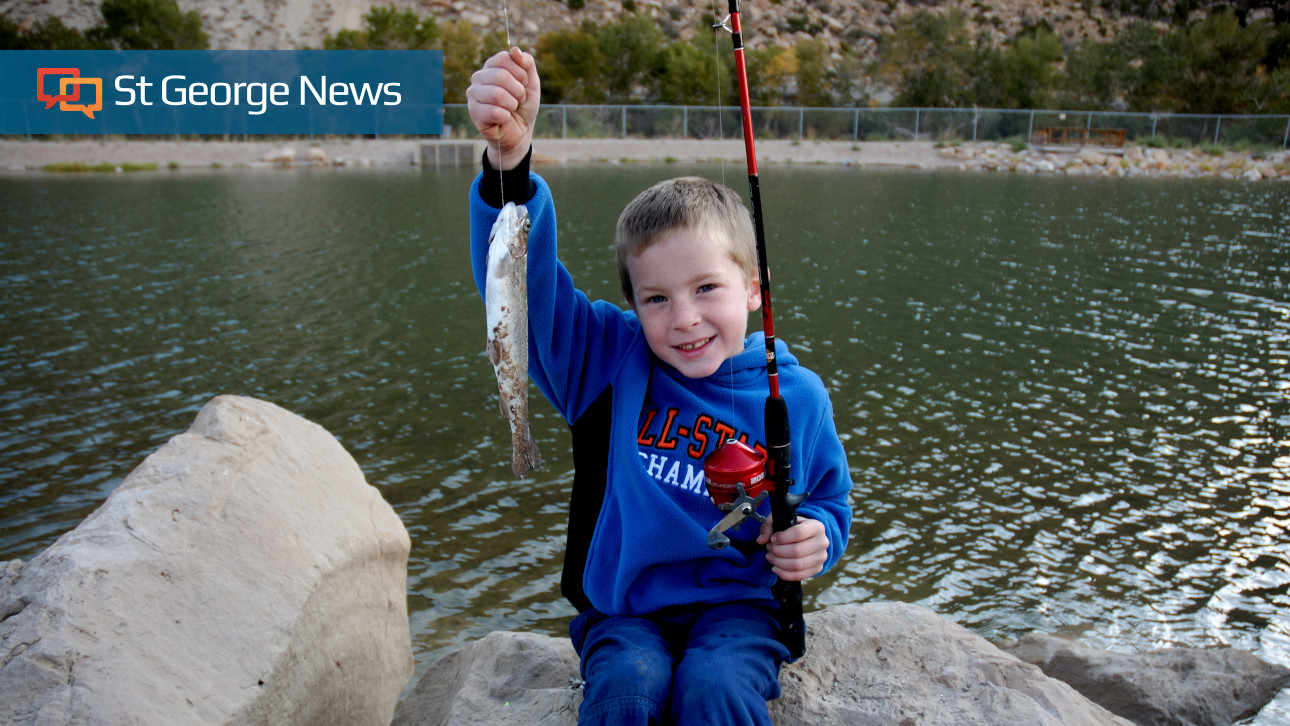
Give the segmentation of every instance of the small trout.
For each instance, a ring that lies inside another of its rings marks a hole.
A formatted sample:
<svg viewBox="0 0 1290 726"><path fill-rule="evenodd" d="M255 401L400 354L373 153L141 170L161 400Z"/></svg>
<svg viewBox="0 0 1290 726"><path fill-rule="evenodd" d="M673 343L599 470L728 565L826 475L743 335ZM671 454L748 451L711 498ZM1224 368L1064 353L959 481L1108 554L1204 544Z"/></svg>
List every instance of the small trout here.
<svg viewBox="0 0 1290 726"><path fill-rule="evenodd" d="M486 351L495 371L498 384L501 416L509 422L512 444L512 470L519 478L540 466L540 453L530 432L528 401L528 361L527 252L530 222L526 207L508 202L501 211L490 233L485 297L486 301L488 333Z"/></svg>

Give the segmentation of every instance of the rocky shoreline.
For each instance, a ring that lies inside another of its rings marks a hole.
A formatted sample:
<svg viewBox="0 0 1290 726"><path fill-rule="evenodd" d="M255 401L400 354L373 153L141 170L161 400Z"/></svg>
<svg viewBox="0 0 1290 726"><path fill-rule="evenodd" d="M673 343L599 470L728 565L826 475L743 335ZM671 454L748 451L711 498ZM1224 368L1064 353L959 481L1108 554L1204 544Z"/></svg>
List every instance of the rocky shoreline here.
<svg viewBox="0 0 1290 726"><path fill-rule="evenodd" d="M1279 180L1290 181L1290 152L1262 155L1245 152L1227 152L1219 154L1192 150L1172 150L1131 146L1113 151L1088 148L1078 150L1031 148L1016 151L1008 144L978 144L944 147L940 153L943 159L955 161L959 170L979 170L1024 173L1056 173L1081 176L1198 178L1211 177L1246 181Z"/></svg>
<svg viewBox="0 0 1290 726"><path fill-rule="evenodd" d="M573 726L580 697L576 657L567 639L524 633L494 633L454 650L432 666L400 704L398 698L414 672L407 606L407 560L412 540L398 516L334 437L317 425L263 400L221 395L205 405L188 431L175 437L136 468L87 519L28 562L0 562L0 723L276 724L297 723L371 726L449 724ZM1290 683L1290 669L1232 649L1169 649L1139 654L1109 654L1043 635L995 645L931 610L908 603L833 606L807 615L809 655L781 671L784 695L770 705L779 726L849 723L911 723L1007 726L1126 726L1130 724L1229 724L1256 713Z"/></svg>
<svg viewBox="0 0 1290 726"><path fill-rule="evenodd" d="M1129 146L1123 149L1013 147L1005 143L986 142L948 145L915 141L883 142L789 141L758 141L758 161L762 164L838 165L853 168L899 168L1119 177L1214 178L1248 181L1290 181L1290 152L1229 151L1219 154L1193 149L1170 149ZM448 141L410 139L302 140L287 143L268 141L42 141L0 140L0 174L38 179L41 172L86 170L117 171L144 169L159 171L309 167L411 167L427 163L427 153L452 147L453 166L475 165L483 148L482 140ZM536 139L533 163L744 163L744 148L740 140L637 139Z"/></svg>

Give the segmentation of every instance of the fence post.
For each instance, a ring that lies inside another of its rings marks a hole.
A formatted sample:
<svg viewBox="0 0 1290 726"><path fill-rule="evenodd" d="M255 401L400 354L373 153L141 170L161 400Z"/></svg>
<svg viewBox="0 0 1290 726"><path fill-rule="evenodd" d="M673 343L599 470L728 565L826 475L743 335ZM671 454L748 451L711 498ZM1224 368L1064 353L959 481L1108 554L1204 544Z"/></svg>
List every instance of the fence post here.
<svg viewBox="0 0 1290 726"><path fill-rule="evenodd" d="M797 138L800 144L804 139L804 108L799 107L799 129Z"/></svg>
<svg viewBox="0 0 1290 726"><path fill-rule="evenodd" d="M859 108L856 108L854 114L855 114L853 132L853 142L858 142L859 111ZM1290 123L1288 123L1287 128L1290 133Z"/></svg>
<svg viewBox="0 0 1290 726"><path fill-rule="evenodd" d="M683 138L688 138L688 105L683 108Z"/></svg>
<svg viewBox="0 0 1290 726"><path fill-rule="evenodd" d="M1029 123L1028 132L1026 140L1027 144L1028 144L1032 141L1033 137L1034 110L1031 110L1029 116Z"/></svg>
<svg viewBox="0 0 1290 726"><path fill-rule="evenodd" d="M1287 122L1286 131L1283 137L1283 149L1287 148L1287 145L1290 144L1290 116L1287 116Z"/></svg>
<svg viewBox="0 0 1290 726"><path fill-rule="evenodd" d="M1152 114L1152 130L1151 135L1153 138L1156 136L1158 116L1154 111Z"/></svg>
<svg viewBox="0 0 1290 726"><path fill-rule="evenodd" d="M1221 127L1222 116L1218 115L1216 118L1216 123L1214 139L1214 144L1217 145L1218 144L1219 134Z"/></svg>
<svg viewBox="0 0 1290 726"><path fill-rule="evenodd" d="M562 114L562 139L567 139L567 106L562 104L561 106Z"/></svg>
<svg viewBox="0 0 1290 726"><path fill-rule="evenodd" d="M977 129L979 112L977 108L974 107L973 130L973 136L972 140L975 144L977 140Z"/></svg>
<svg viewBox="0 0 1290 726"><path fill-rule="evenodd" d="M623 105L621 109L622 117L621 115L622 138L626 139L627 135L627 106Z"/></svg>
<svg viewBox="0 0 1290 726"><path fill-rule="evenodd" d="M920 109L916 108L915 126L914 135L914 141L917 142L918 141L920 122Z"/></svg>

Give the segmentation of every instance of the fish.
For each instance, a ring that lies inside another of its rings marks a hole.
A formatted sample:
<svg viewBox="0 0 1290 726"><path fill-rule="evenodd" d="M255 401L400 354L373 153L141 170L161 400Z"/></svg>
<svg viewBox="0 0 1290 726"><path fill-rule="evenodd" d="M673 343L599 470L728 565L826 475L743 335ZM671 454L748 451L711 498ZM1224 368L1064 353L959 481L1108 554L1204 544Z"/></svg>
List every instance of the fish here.
<svg viewBox="0 0 1290 726"><path fill-rule="evenodd" d="M527 268L528 239L531 223L526 207L509 202L504 205L490 233L485 295L487 314L487 355L494 368L498 386L500 413L510 426L512 450L512 471L521 479L540 466L540 453L530 431L528 398L529 328L528 323Z"/></svg>

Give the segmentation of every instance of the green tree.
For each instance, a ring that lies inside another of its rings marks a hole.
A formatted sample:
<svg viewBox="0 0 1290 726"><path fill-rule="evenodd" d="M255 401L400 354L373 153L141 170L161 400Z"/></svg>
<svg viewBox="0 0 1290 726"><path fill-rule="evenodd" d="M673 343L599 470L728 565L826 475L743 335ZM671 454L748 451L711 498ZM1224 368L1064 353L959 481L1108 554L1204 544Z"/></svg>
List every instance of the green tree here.
<svg viewBox="0 0 1290 726"><path fill-rule="evenodd" d="M734 85L735 81L729 69L721 68L722 90L727 98L717 98L717 58L709 42L705 48L696 43L672 42L663 49L657 79L657 100L662 103L676 105L722 105L730 101L729 87Z"/></svg>
<svg viewBox="0 0 1290 726"><path fill-rule="evenodd" d="M1290 64L1285 64L1260 79L1260 85L1255 91L1257 98L1251 100L1256 112L1270 114L1290 114Z"/></svg>
<svg viewBox="0 0 1290 726"><path fill-rule="evenodd" d="M1120 106L1133 111L1176 111L1176 99L1171 98L1170 79L1177 74L1178 60L1166 46L1165 37L1149 23L1139 20L1133 22L1116 37L1104 42L1087 39L1070 53L1057 96L1057 103L1066 108L1097 110Z"/></svg>
<svg viewBox="0 0 1290 726"><path fill-rule="evenodd" d="M84 34L90 43L126 50L184 50L205 49L209 47L208 37L202 28L201 18L196 11L181 12L175 0L104 0L100 7L105 24L90 29Z"/></svg>
<svg viewBox="0 0 1290 726"><path fill-rule="evenodd" d="M1125 98L1132 71L1118 44L1086 39L1071 52L1067 62L1057 102L1060 107L1081 110L1110 108L1119 99Z"/></svg>
<svg viewBox="0 0 1290 726"><path fill-rule="evenodd" d="M26 44L25 34L20 27L6 16L0 16L0 50L23 50L27 49Z"/></svg>
<svg viewBox="0 0 1290 726"><path fill-rule="evenodd" d="M793 50L797 62L796 83L796 105L821 107L833 105L831 68L829 62L829 51L822 41L814 39L797 43Z"/></svg>
<svg viewBox="0 0 1290 726"><path fill-rule="evenodd" d="M25 31L17 24L4 17L0 17L0 49L7 50L88 50L109 49L109 45L102 41L92 41L80 30L67 27L59 18L51 16L38 21Z"/></svg>
<svg viewBox="0 0 1290 726"><path fill-rule="evenodd" d="M484 59L482 52L482 41L476 34L472 24L465 20L459 20L446 24L440 36L440 42L443 52L443 86L445 103L466 103L465 91L470 82L471 75L481 66Z"/></svg>
<svg viewBox="0 0 1290 726"><path fill-rule="evenodd" d="M538 41L538 62L543 71L543 93L555 102L595 104L652 102L660 96L659 80L667 71L666 40L658 25L646 15L629 14L614 23L600 27L587 20L577 29L544 34Z"/></svg>
<svg viewBox="0 0 1290 726"><path fill-rule="evenodd" d="M841 59L835 62L832 86L832 93L835 104L843 106L868 106L871 98L871 81L864 62L852 48L845 46L842 50Z"/></svg>
<svg viewBox="0 0 1290 726"><path fill-rule="evenodd" d="M1138 22L1131 25L1112 41L1120 48L1120 55L1128 65L1129 70L1125 76L1125 100L1130 111L1177 111L1178 100L1170 96L1170 79L1177 74L1180 60L1167 46L1166 37L1146 22Z"/></svg>
<svg viewBox="0 0 1290 726"><path fill-rule="evenodd" d="M25 30L6 18L0 18L0 49L13 50L101 50L105 49L152 50L204 49L210 46L199 15L195 11L180 12L175 0L104 0L100 6L103 23L83 31L68 27L57 17L44 18Z"/></svg>
<svg viewBox="0 0 1290 726"><path fill-rule="evenodd" d="M438 49L437 43L441 31L433 17L421 17L411 10L400 10L392 4L386 6L373 6L363 17L364 28L357 30L344 29L335 34L325 37L323 43L324 49L333 50L415 50Z"/></svg>
<svg viewBox="0 0 1290 726"><path fill-rule="evenodd" d="M595 26L585 21L579 29L563 30L542 34L537 45L537 60L542 73L542 87L544 100L553 103L582 103L595 104L608 102L608 91L607 61L600 49Z"/></svg>
<svg viewBox="0 0 1290 726"><path fill-rule="evenodd" d="M596 34L601 56L608 62L607 75L610 97L619 102L644 102L653 100L658 94L656 79L661 71L663 51L666 41L661 29L653 19L643 14L630 14L623 17L616 23L602 27Z"/></svg>
<svg viewBox="0 0 1290 726"><path fill-rule="evenodd" d="M966 26L966 17L958 9L942 14L935 14L921 9L900 19L893 33L884 33L880 39L878 75L897 90L895 101L899 106L958 107L970 104L970 70L974 63L974 51Z"/></svg>
<svg viewBox="0 0 1290 726"><path fill-rule="evenodd" d="M1255 72L1255 76L1245 93L1245 99L1250 112L1264 114L1290 114L1290 21L1262 29L1267 41L1265 54Z"/></svg>
<svg viewBox="0 0 1290 726"><path fill-rule="evenodd" d="M1170 96L1180 104L1175 110L1183 112L1236 114L1247 111L1249 96L1271 39L1271 26L1267 23L1257 23L1243 27L1231 10L1225 9L1188 28L1170 33L1165 44L1179 60L1176 72L1169 78Z"/></svg>
<svg viewBox="0 0 1290 726"><path fill-rule="evenodd" d="M751 105L759 106L780 106L795 98L798 71L798 59L792 49L776 46L745 50L745 57L750 87L749 92ZM724 53L721 57L730 58L729 73L731 91L723 103L737 106L739 99L735 85L733 59L730 53Z"/></svg>
<svg viewBox="0 0 1290 726"><path fill-rule="evenodd" d="M508 49L511 44L507 36L506 30L502 28L496 28L485 34L482 43L482 48L481 59L485 59L497 53Z"/></svg>
<svg viewBox="0 0 1290 726"><path fill-rule="evenodd" d="M1016 36L1004 50L993 49L984 38L978 38L973 88L974 101L979 105L995 108L1026 109L1045 108L1052 105L1059 79L1057 64L1063 59L1063 51L1060 41L1050 27L1037 26Z"/></svg>

